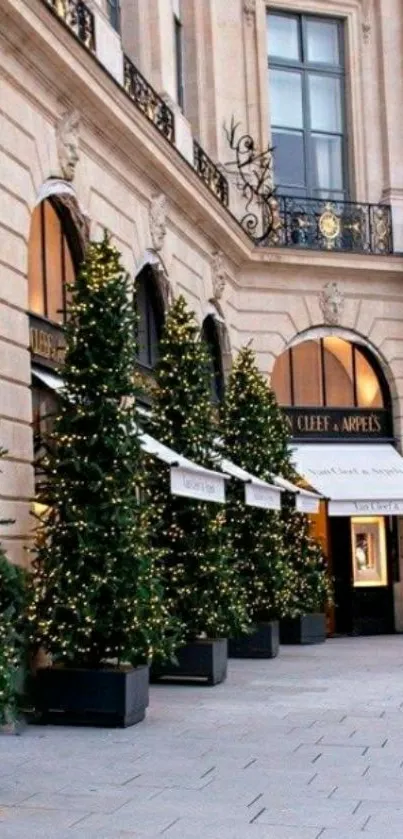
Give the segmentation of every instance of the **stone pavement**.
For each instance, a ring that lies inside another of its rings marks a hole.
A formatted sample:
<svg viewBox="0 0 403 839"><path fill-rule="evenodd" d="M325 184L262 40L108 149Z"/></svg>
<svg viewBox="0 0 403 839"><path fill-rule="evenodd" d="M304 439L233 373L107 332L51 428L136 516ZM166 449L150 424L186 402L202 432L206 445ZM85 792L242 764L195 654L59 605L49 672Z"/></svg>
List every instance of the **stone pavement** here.
<svg viewBox="0 0 403 839"><path fill-rule="evenodd" d="M0 839L112 839L158 837L165 839L386 839L403 839L403 637L336 639L317 647L283 647L277 661L231 661L227 683L217 687L152 686L147 721L124 731L30 726L19 737L0 737Z"/></svg>

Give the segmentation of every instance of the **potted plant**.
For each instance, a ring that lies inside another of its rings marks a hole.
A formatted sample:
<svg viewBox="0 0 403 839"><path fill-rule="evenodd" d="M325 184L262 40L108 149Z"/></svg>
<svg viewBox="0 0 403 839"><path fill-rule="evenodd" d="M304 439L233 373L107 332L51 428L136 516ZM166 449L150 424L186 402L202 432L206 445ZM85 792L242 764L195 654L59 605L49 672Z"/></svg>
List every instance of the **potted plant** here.
<svg viewBox="0 0 403 839"><path fill-rule="evenodd" d="M184 645L176 650L176 659L153 668L153 678L182 680L199 679L208 684L216 684L225 678L227 670L227 637L246 625L245 599L225 536L225 508L213 503L177 497L171 494L166 466L155 463L151 466L153 495L159 516L154 543L164 554L164 585L169 611L179 617L184 629ZM168 313L160 345L160 355L156 370L156 385L152 414L152 423L161 442L203 467L214 468L214 441L217 433L211 396L209 354L199 335L199 327L193 314L188 309L183 297L178 297Z"/></svg>
<svg viewBox="0 0 403 839"><path fill-rule="evenodd" d="M170 649L171 621L162 597L159 567L162 556L150 543L152 505L147 495L145 463L138 436L133 376L136 353L136 323L128 276L123 271L118 253L106 234L101 242L89 244L86 260L72 289L66 324L66 356L62 374L64 381L58 414L41 467L38 498L43 510L36 532L32 598L28 612L34 650L42 649L49 655L49 666L38 668L35 680L35 704L44 721L71 723L128 726L143 720L148 702L149 665L154 654L162 655Z"/></svg>
<svg viewBox="0 0 403 839"><path fill-rule="evenodd" d="M279 620L288 596L282 523L279 512L262 509L245 505L243 485L232 482L227 493L227 526L237 571L247 596L248 613L252 626L248 633L230 639L229 654L234 657L274 658L279 652ZM288 427L265 380L258 370L254 353L248 345L240 351L234 362L221 411L220 436L220 453L239 467L261 479L270 482L274 474L281 472L288 458Z"/></svg>

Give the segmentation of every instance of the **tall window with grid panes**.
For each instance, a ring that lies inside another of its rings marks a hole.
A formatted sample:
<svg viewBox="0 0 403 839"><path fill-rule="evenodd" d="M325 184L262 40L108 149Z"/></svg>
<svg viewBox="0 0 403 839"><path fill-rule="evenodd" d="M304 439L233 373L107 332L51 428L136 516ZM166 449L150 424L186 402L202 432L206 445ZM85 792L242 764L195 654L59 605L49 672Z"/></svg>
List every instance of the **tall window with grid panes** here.
<svg viewBox="0 0 403 839"><path fill-rule="evenodd" d="M274 176L279 195L340 201L348 200L348 181L344 98L345 80L345 66L342 21L305 15L274 13L267 15L269 89L272 141L274 148Z"/></svg>

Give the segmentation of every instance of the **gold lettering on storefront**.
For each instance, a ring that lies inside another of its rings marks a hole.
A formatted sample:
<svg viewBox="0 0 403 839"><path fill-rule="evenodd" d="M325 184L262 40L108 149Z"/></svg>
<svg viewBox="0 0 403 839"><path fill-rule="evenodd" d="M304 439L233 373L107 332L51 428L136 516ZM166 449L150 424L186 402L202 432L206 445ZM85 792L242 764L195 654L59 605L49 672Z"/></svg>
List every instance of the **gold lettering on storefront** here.
<svg viewBox="0 0 403 839"><path fill-rule="evenodd" d="M314 433L322 433L330 431L330 417L327 415L313 415L315 414L307 415L302 414L297 416L297 428L299 432Z"/></svg>
<svg viewBox="0 0 403 839"><path fill-rule="evenodd" d="M338 435L346 437L350 436L363 437L380 436L383 432L387 437L387 430L385 424L384 412L359 411L355 413L346 412L330 409L328 413L312 411L308 409L287 413L287 419L290 427L291 435L302 437L327 437L332 438Z"/></svg>
<svg viewBox="0 0 403 839"><path fill-rule="evenodd" d="M53 335L49 332L35 327L30 327L30 348L32 354L57 363L62 363L64 359L66 350L64 346L60 343L60 337L57 335Z"/></svg>

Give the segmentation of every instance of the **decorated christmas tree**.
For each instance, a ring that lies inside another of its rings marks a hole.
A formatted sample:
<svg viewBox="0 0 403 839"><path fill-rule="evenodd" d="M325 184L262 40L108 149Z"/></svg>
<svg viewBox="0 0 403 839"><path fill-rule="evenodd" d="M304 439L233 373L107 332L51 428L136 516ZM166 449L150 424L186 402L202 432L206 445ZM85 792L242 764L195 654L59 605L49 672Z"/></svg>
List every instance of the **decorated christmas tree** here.
<svg viewBox="0 0 403 839"><path fill-rule="evenodd" d="M105 233L103 242L90 244L85 262L72 289L66 329L67 352L62 373L65 385L60 397L60 408L44 462L38 501L46 508L37 527L34 566L34 592L29 614L33 643L51 654L53 661L96 669L104 662L128 662L135 666L149 662L155 656L169 652L172 623L162 599L160 572L161 554L149 545L152 509L147 494L145 465L137 430L133 375L136 352L136 322L128 277L122 268L118 252Z"/></svg>
<svg viewBox="0 0 403 839"><path fill-rule="evenodd" d="M311 537L309 517L296 511L295 495L283 493L281 514L243 506L243 493L239 487L232 486L229 492L228 519L235 550L236 561L248 593L248 605L254 622L281 617L291 617L323 610L330 593L325 559L319 544ZM277 403L273 392L258 370L254 354L249 346L240 351L232 369L222 413L222 442L224 455L245 470L269 482L277 475L297 484L301 481L294 468L287 420Z"/></svg>
<svg viewBox="0 0 403 839"><path fill-rule="evenodd" d="M253 351L250 347L245 347L239 353L234 363L229 380L221 413L221 449L223 456L238 466L263 480L271 482L273 475L285 471L289 460L288 432L285 420L277 406L273 395L258 369ZM248 597L248 610L254 624L279 618L287 612L287 605L291 596L287 583L286 553L280 513L245 505L243 485L233 481L227 491L227 520L234 551L234 559Z"/></svg>
<svg viewBox="0 0 403 839"><path fill-rule="evenodd" d="M332 600L332 587L331 580L328 574L326 559L319 543L312 537L310 524L308 516L298 512L292 499L288 496L283 503L282 517L284 540L287 554L286 581L288 594L286 615L292 618L308 614L325 612L326 607ZM298 478L290 467L289 475L295 482Z"/></svg>
<svg viewBox="0 0 403 839"><path fill-rule="evenodd" d="M15 717L17 706L17 681L24 654L24 623L25 597L25 574L21 568L11 564L8 560L3 547L0 543L0 725L12 723ZM12 523L4 518L0 522L1 526ZM0 448L0 459L5 456L5 451Z"/></svg>
<svg viewBox="0 0 403 839"><path fill-rule="evenodd" d="M234 566L232 553L227 543L225 525L225 507L212 503L176 497L170 493L169 474L166 466L155 464L153 468L153 497L159 511L159 525L155 533L155 541L165 554L165 588L169 609L180 618L184 625L186 642L201 637L220 638L241 630L245 625L245 600ZM211 400L210 369L208 350L200 339L199 328L194 316L188 309L183 297L179 297L168 312L160 347L160 357L156 372L157 385L153 407L152 422L159 440L196 463L207 468L215 468L214 445L217 432Z"/></svg>

